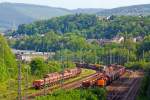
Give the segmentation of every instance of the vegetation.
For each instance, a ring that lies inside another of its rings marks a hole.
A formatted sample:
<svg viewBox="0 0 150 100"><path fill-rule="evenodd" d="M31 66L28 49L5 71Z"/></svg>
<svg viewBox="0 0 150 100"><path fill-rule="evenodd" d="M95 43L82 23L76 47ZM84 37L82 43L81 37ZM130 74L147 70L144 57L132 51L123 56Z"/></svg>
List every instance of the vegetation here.
<svg viewBox="0 0 150 100"><path fill-rule="evenodd" d="M133 16L112 16L108 19L101 19L95 15L77 14L75 15L70 15L59 17L53 18L49 20L39 21L35 22L31 24L23 24L18 27L18 30L13 34L19 34L19 35L23 34L30 35L40 34L44 34L50 31L54 31L57 34L65 34L70 32L73 33L77 33L85 37L86 38L107 38L109 39L115 37L116 35L120 35L133 36L144 36L149 34L149 29L150 17L148 16L143 17Z"/></svg>
<svg viewBox="0 0 150 100"><path fill-rule="evenodd" d="M89 89L83 90L85 89L77 90L70 90L66 91L60 90L56 92L51 95L41 97L37 97L36 100L42 100L40 99L45 100L61 100L59 99L64 100L82 100L80 99L85 100L106 100L106 90L102 88L91 88L93 89Z"/></svg>
<svg viewBox="0 0 150 100"><path fill-rule="evenodd" d="M53 32L49 32L45 34L46 35L42 37L37 35L28 37L28 36L20 40L16 41L16 42L13 46L13 48L20 49L32 50L39 51L43 51L47 52L54 51L54 52L58 50L65 49L63 48L69 49L73 51L76 51L81 48L86 48L90 47L90 44L87 43L85 38L81 36L71 33L66 34L65 36L61 36L56 34Z"/></svg>
<svg viewBox="0 0 150 100"><path fill-rule="evenodd" d="M149 22L150 24L150 16L141 17L135 16L112 16L108 19L101 19L95 15L77 14L73 15L69 15L60 17L53 18L49 20L39 21L29 24L24 24L19 26L17 31L12 34L17 36L18 35L23 37L9 42L12 47L16 49L29 50L33 50L43 52L53 52L56 54L45 61L41 58L35 58L27 65L22 63L22 80L26 80L25 79L28 73L31 76L29 80L31 83L35 79L40 79L44 74L54 72L59 72L63 70L63 68L72 68L76 65L72 62L80 62L93 63L91 64L97 63L106 65L114 63L124 65L129 68L138 69L142 69L146 70L150 69L150 35L149 31L150 27ZM57 100L61 98L61 100L64 99L70 100L75 99L80 100L81 98L84 100L99 100L100 98L105 99L105 94L106 94L105 90L97 88L93 88L95 89L90 89L86 90L82 89L81 90L77 90L59 91L50 95L43 97L39 97L36 99L52 99ZM0 63L2 66L0 72L3 74L0 76L1 80L7 80L8 75L14 76L17 71L16 64L14 57L9 48L4 38L0 35L0 41L1 45L0 52ZM124 36L125 40L120 43L108 43L101 45L96 41L90 42L89 43L88 39L98 39L102 38L107 39L111 39L116 36ZM149 78L144 79L144 84L141 91L147 91L148 86L149 82ZM134 43L132 38L137 36L145 37L143 41ZM147 96L147 92L141 92L141 96ZM15 72L11 72L10 70L12 67ZM7 74L9 70L11 74ZM16 81L13 76L13 81ZM16 82L11 82L14 83L16 87ZM66 97L65 94L69 94ZM7 84L6 82L2 84Z"/></svg>
<svg viewBox="0 0 150 100"><path fill-rule="evenodd" d="M69 61L65 62L52 61L48 61L48 62L41 58L36 58L32 60L30 64L31 70L31 74L37 76L41 77L47 73L57 72L61 72L63 67L66 69L67 68L74 68L75 67L75 63L74 65L73 63Z"/></svg>
<svg viewBox="0 0 150 100"><path fill-rule="evenodd" d="M40 58L35 58L37 59L32 60L30 65L31 67L31 73L34 75L38 75L45 72L47 70L46 65L44 62L44 59Z"/></svg>
<svg viewBox="0 0 150 100"><path fill-rule="evenodd" d="M140 89L140 92L137 98L139 100L149 100L150 98L150 74L147 75L143 78L142 85Z"/></svg>
<svg viewBox="0 0 150 100"><path fill-rule="evenodd" d="M144 60L147 62L150 60L148 55L150 54L148 48L150 44L149 41L149 36L146 36L144 40L142 42L138 43L134 43L131 38L126 39L125 41L120 44L114 43L109 44L105 44L102 46L98 46L100 45L95 42L89 43L83 36L73 33L68 33L64 35L60 35L56 34L53 32L47 32L44 37L43 35L42 37L38 35L28 36L20 40L17 40L14 46L13 47L18 49L29 50L41 51L48 52L54 52L56 53L54 57L49 59L58 61L62 60L59 58L61 58L66 61L82 61L90 63L96 63L107 64L114 63L123 64L123 65L127 62L129 63L130 61L130 64L143 59Z"/></svg>
<svg viewBox="0 0 150 100"><path fill-rule="evenodd" d="M0 73L1 73L0 77L0 81L4 81L4 80L8 79L9 75L11 77L14 77L17 71L15 57L12 53L9 47L8 46L8 45L5 39L0 34Z"/></svg>
<svg viewBox="0 0 150 100"><path fill-rule="evenodd" d="M96 14L102 16L120 15L150 15L150 6L149 4L145 5L141 5L125 7L110 9L77 9L73 10L65 9L61 8L49 7L34 5L23 4L7 3L1 3L0 6L0 16L1 14L0 21L0 26L3 28L0 28L1 31L6 31L6 29L11 29L12 27L12 20L14 21L15 25L23 24L32 22L36 20L52 18L53 17L58 17L64 15L79 13L94 14Z"/></svg>
<svg viewBox="0 0 150 100"><path fill-rule="evenodd" d="M97 15L104 16L118 15L121 16L119 15L133 16L138 16L145 15L143 16L148 15L150 15L150 4L144 4L142 5L136 5L132 6L122 7L110 9L106 10L108 9L104 10L101 11L97 13L99 14Z"/></svg>

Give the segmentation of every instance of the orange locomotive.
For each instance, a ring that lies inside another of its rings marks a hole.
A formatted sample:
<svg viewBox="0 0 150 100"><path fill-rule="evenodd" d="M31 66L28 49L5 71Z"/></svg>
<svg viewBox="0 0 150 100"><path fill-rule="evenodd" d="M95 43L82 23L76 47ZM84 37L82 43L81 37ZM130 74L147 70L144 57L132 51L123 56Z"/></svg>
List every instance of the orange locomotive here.
<svg viewBox="0 0 150 100"><path fill-rule="evenodd" d="M99 75L100 76L98 76L93 79L84 81L83 83L82 81L82 87L91 87L96 86L103 87L110 84L111 82L117 79L122 75L123 75L125 71L125 67L118 65L113 66L115 65L111 66L109 66L102 71Z"/></svg>
<svg viewBox="0 0 150 100"><path fill-rule="evenodd" d="M82 86L86 88L89 87L95 86L96 84L97 79L104 74L102 73L97 74L94 78L93 78L82 82Z"/></svg>

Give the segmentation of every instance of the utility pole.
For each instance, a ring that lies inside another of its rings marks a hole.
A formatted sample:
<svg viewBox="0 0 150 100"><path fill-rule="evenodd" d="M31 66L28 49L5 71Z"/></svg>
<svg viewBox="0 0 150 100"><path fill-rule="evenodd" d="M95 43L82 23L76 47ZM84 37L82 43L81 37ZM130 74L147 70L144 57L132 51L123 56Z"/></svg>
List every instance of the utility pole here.
<svg viewBox="0 0 150 100"><path fill-rule="evenodd" d="M112 64L112 59L111 50L109 50L110 55L109 56L110 64Z"/></svg>
<svg viewBox="0 0 150 100"><path fill-rule="evenodd" d="M25 81L25 100L29 99L27 97L28 92L27 94L28 90L28 67L26 65L25 70L26 68ZM25 42L27 39L27 35L25 31ZM28 50L26 46L25 49L26 50ZM26 54L25 56L25 61L26 59ZM24 63L26 64L26 60Z"/></svg>
<svg viewBox="0 0 150 100"><path fill-rule="evenodd" d="M25 89L26 87L25 91L26 89L25 94L25 99L27 100L28 98L27 99L28 95L27 96L28 92L28 67L26 67L26 75L25 79L26 83L25 81Z"/></svg>
<svg viewBox="0 0 150 100"><path fill-rule="evenodd" d="M80 57L81 55L80 59L80 63L82 63L82 49L80 49Z"/></svg>
<svg viewBox="0 0 150 100"><path fill-rule="evenodd" d="M44 34L41 35L42 39L42 47L43 57L44 55Z"/></svg>
<svg viewBox="0 0 150 100"><path fill-rule="evenodd" d="M62 77L61 84L61 88L63 88L64 76L64 66L62 54L61 55L61 61L62 73Z"/></svg>
<svg viewBox="0 0 150 100"><path fill-rule="evenodd" d="M46 77L44 77L44 95L46 95Z"/></svg>
<svg viewBox="0 0 150 100"><path fill-rule="evenodd" d="M128 56L127 54L128 58L127 56L127 62L129 62L130 58L129 54L130 56L130 50L128 50Z"/></svg>
<svg viewBox="0 0 150 100"><path fill-rule="evenodd" d="M63 62L62 52L60 50L60 59L62 70L62 75L61 84L61 88L63 88L64 76L64 60ZM64 45L63 40L61 46L62 44L62 51L64 49Z"/></svg>
<svg viewBox="0 0 150 100"><path fill-rule="evenodd" d="M97 54L95 49L95 64L99 63L97 61Z"/></svg>
<svg viewBox="0 0 150 100"><path fill-rule="evenodd" d="M117 53L116 57L116 61L119 66L119 58Z"/></svg>
<svg viewBox="0 0 150 100"><path fill-rule="evenodd" d="M19 61L18 64L19 62L18 67L18 100L22 100L21 87L21 65Z"/></svg>
<svg viewBox="0 0 150 100"><path fill-rule="evenodd" d="M145 54L145 51L143 50L142 57L144 61Z"/></svg>

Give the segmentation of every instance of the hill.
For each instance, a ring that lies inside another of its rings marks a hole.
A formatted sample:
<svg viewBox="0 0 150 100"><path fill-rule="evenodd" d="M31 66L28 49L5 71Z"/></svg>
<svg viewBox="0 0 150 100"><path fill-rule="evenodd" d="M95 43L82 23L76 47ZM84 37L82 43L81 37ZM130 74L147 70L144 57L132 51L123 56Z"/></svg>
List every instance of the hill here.
<svg viewBox="0 0 150 100"><path fill-rule="evenodd" d="M65 15L70 14L72 13L68 10L61 8L56 8L43 6L33 5L26 4L14 3L1 3L0 6L0 16L1 14L0 21L0 29L3 28L3 29L5 28L6 29L11 28L14 23L15 23L16 27L17 26L20 24L30 23L31 22L42 19L48 19L53 17Z"/></svg>
<svg viewBox="0 0 150 100"><path fill-rule="evenodd" d="M109 39L114 37L117 35L123 35L127 34L134 37L135 36L144 36L148 34L149 34L149 30L150 16L145 16L141 17L137 16L111 16L110 19L104 18L105 19L100 19L102 18L95 15L81 14L76 14L74 15L68 15L54 18L47 20L40 21L34 22L31 24L27 24L19 25L18 30L12 34L15 35L23 35L21 34L31 35L44 34L50 31L55 31L53 32L60 34L70 33L75 33L80 34L86 37L87 38L105 38Z"/></svg>
<svg viewBox="0 0 150 100"><path fill-rule="evenodd" d="M95 14L99 12L104 10L105 9L97 8L89 8L81 9L83 8L80 8L72 10L73 13L77 13L90 14Z"/></svg>
<svg viewBox="0 0 150 100"><path fill-rule="evenodd" d="M1 14L0 21L0 31L3 32L7 29L8 29L12 28L13 25L17 26L15 27L14 28L18 27L19 24L25 24L30 23L34 21L45 19L49 19L53 17L57 17L67 15L78 13L91 14L96 14L100 16L120 15L150 15L150 4L138 5L132 6L122 7L111 9L92 8L80 9L81 8L72 10L61 8L52 7L44 6L34 5L30 4L14 3L0 3L0 16Z"/></svg>
<svg viewBox="0 0 150 100"><path fill-rule="evenodd" d="M150 15L150 4L145 4L141 5L136 5L132 6L122 7L111 9L106 9L99 12L97 14L101 16L105 16L118 15L129 15L133 16L140 15Z"/></svg>
<svg viewBox="0 0 150 100"><path fill-rule="evenodd" d="M34 21L45 19L49 19L53 17L55 17L71 14L78 13L82 13L95 14L103 9L78 9L70 10L62 8L51 7L45 6L33 5L29 4L15 3L0 3L0 16L1 14L0 21L0 31L4 31L4 30L12 28L12 27L15 23L16 28L19 24L24 24L33 22Z"/></svg>

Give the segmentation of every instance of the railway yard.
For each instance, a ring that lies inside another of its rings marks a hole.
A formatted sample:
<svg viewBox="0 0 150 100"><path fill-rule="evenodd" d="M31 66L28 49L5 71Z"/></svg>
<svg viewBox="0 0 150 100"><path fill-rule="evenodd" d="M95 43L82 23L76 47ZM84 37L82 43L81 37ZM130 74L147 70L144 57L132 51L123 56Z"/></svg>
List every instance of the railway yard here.
<svg viewBox="0 0 150 100"><path fill-rule="evenodd" d="M33 99L37 96L41 96L53 93L55 91L61 88L62 89L66 90L73 89L81 88L86 87L86 88L96 86L98 86L98 84L101 84L102 87L106 86L107 92L107 100L135 100L136 97L138 93L143 75L144 75L143 72L138 71L126 70L126 72L125 72L120 68L124 68L123 66L119 68L121 69L116 69L121 71L118 71L114 70L116 72L118 72L112 76L114 77L109 77L111 78L104 80L106 81L104 85L104 83L97 83L99 79L101 81L104 77L101 79L98 77L102 76L102 73L98 72L96 72L87 76L85 76L77 80L72 81L65 83L53 86L47 87L43 87L39 92L31 94L26 97L23 97L24 100L27 98L28 99ZM111 68L111 72L113 72ZM110 75L110 72L109 73ZM121 75L120 73L121 72Z"/></svg>
<svg viewBox="0 0 150 100"><path fill-rule="evenodd" d="M67 83L66 83L62 85L57 85L56 87L52 87L46 88L46 92L43 88L40 92L27 96L29 97L26 98L31 99L37 96L40 96L52 93L54 91L60 88L65 89L73 89L81 87L81 83L85 80L90 79L96 76L98 74L96 73L88 76L85 76L85 77L77 81L78 80L74 81L71 82Z"/></svg>
<svg viewBox="0 0 150 100"><path fill-rule="evenodd" d="M136 97L138 93L138 91L140 87L141 81L143 76L143 72L138 71L132 72L134 71L127 71L121 78L116 81L114 81L111 85L107 86L108 93L107 98L107 100L136 100Z"/></svg>
<svg viewBox="0 0 150 100"><path fill-rule="evenodd" d="M142 79L142 78L144 75L142 71L137 71L139 70L134 71L126 69L125 68L124 66L118 65L112 65L105 67L101 69L96 69L96 66L98 65L89 65L83 64L79 64L78 63L77 68L69 70L63 73L54 73L56 75L53 75L53 73L46 75L46 80L42 79L37 80L33 81L33 87L27 90L24 91L27 91L25 96L24 94L22 97L23 100L31 100L38 96L42 96L50 94L60 89L66 90L83 88L86 89L86 88L99 87L106 87L107 93L107 100L136 100L136 97L138 93ZM73 74L68 74L72 71ZM51 74L52 75L54 76L52 78ZM63 78L63 83L62 81ZM34 90L35 92L32 91Z"/></svg>

